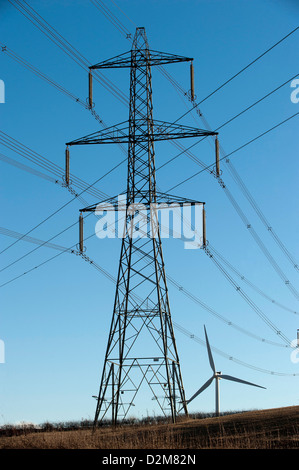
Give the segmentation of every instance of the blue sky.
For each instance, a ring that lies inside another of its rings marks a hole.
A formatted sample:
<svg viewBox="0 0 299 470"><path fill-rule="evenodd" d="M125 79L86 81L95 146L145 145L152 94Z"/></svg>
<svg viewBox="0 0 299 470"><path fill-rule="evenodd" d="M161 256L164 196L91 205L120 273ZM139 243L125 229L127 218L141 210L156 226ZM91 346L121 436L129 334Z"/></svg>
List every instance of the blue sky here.
<svg viewBox="0 0 299 470"><path fill-rule="evenodd" d="M41 422L93 418L95 402L91 395L97 395L114 300L114 284L78 257L66 253L1 288L0 337L5 343L5 363L0 365L0 424L24 421ZM291 362L291 351L239 295L202 250L184 250L182 241L169 239L163 242L166 273L225 318L267 341L263 342L227 325L169 285L173 321L202 340L206 326L218 370L266 386L266 391L227 382L221 384L221 411L298 405L298 364ZM202 99L291 31L298 26L299 8L295 1L195 0L184 1L120 0L116 4L110 0L103 1L133 35L137 25L145 27L151 49L194 57L196 101ZM5 82L5 103L0 104L1 131L63 168L65 142L99 130L99 124L87 110L16 62L4 52L0 52L0 78ZM230 156L231 161L268 221L295 259L299 259L298 240L298 116ZM251 235L217 181L206 172L173 190L176 195L206 202L207 237L211 245L248 279L275 300L294 311L299 311L298 301L277 274ZM299 35L297 31L239 76L200 105L200 110L213 130L298 73L297 60ZM89 0L34 1L28 3L92 64L129 50L130 43ZM7 1L0 1L0 42L84 101L87 96L87 73ZM1 227L24 234L71 199L71 195L59 186L1 161ZM226 155L299 111L299 105L290 101L291 88L288 84L219 131L219 139ZM91 184L125 158L116 145L71 148L71 172ZM175 332L187 398L211 376L205 347L175 328ZM293 285L298 289L298 273L283 254L232 178L227 164L222 163L223 180L277 264ZM173 122L190 108L190 104L158 70L153 70L154 118ZM13 262L36 247L21 240L1 255L1 285L55 255L56 251L43 247L7 268ZM291 340L296 338L298 315L280 308L256 293L238 279L238 283L273 324ZM95 110L108 126L127 120L128 108L98 83L94 83ZM184 154L157 172L157 184L165 192L200 169L197 163ZM86 254L114 276L117 272L120 240L100 240L93 237L86 244ZM75 200L29 235L46 241L77 221L81 202ZM98 189L112 196L122 191L126 180L126 168L124 164L97 184ZM215 391L210 387L190 405L189 411L213 411ZM189 64L167 65L167 70L184 89L189 90ZM110 70L104 74L129 97L129 71ZM215 161L211 142L205 141L192 148L193 154L208 165ZM170 143L156 143L157 167L178 153L178 149ZM52 242L67 247L78 242L78 226L71 228ZM1 144L0 153L40 171L45 171ZM193 111L181 120L182 124L205 127ZM138 417L152 414L153 401L135 410ZM85 223L86 234L93 234L95 224L91 216ZM15 240L1 234L1 252ZM89 205L99 201L91 194L83 194ZM243 363L227 359L219 350ZM186 147L194 142L181 141Z"/></svg>

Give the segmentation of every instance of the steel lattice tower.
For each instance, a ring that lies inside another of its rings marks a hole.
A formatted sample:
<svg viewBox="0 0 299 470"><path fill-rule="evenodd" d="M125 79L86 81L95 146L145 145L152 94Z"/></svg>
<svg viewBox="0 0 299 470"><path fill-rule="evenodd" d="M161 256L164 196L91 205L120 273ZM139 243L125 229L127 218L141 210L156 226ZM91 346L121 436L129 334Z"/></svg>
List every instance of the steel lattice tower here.
<svg viewBox="0 0 299 470"><path fill-rule="evenodd" d="M156 214L152 212L150 218L146 217L142 226L143 236L132 238L130 228L134 222L134 216L130 211L131 206L141 204L149 209L153 203L167 202L188 202L184 199L157 192L156 187L154 141L211 135L216 133L194 128L154 120L153 115L151 66L193 60L189 58L149 50L148 44L144 28L137 28L132 45L131 51L92 66L89 70L109 68L130 68L130 96L129 121L67 143L67 146L112 143L128 143L128 166L125 215L126 229L122 241L113 313L95 413L95 424L110 414L114 423L127 416L142 385L146 383L150 389L153 397L158 403L163 414L170 410L173 423L180 409L187 413L186 401L179 360L171 317L159 224ZM96 211L97 204L83 209L81 212ZM108 203L116 203L116 198L111 198Z"/></svg>

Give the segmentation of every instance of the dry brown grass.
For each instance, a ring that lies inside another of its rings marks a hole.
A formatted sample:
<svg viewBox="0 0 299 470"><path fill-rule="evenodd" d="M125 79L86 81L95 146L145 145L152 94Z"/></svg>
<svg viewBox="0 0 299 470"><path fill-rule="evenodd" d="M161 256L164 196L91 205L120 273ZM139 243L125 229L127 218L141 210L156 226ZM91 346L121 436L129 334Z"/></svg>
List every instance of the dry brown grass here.
<svg viewBox="0 0 299 470"><path fill-rule="evenodd" d="M194 419L190 418L183 419L177 424L135 425L99 428L94 433L90 430L58 431L31 433L10 437L4 436L0 437L0 449L130 449L278 449L299 448L299 407L288 407L275 409L247 412L228 415L217 418Z"/></svg>

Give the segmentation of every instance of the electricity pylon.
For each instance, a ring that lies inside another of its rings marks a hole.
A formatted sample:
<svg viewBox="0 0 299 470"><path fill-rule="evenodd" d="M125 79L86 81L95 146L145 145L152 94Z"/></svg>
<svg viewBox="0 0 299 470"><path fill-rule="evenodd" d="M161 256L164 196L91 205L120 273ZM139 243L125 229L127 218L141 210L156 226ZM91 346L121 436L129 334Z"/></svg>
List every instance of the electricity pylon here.
<svg viewBox="0 0 299 470"><path fill-rule="evenodd" d="M156 186L154 141L213 135L217 133L191 127L153 120L153 115L151 66L188 61L193 62L190 58L149 50L148 44L144 28L137 28L130 51L90 67L90 91L92 70L111 68L130 68L130 100L128 121L67 143L66 146L113 143L128 143L128 167L125 212L125 230L122 241L113 313L99 391L94 424L111 413L113 423L128 416L128 412L134 404L135 398L143 383L147 383L163 414L169 410L174 423L180 407L187 415L187 408L179 360L171 317L160 231L157 214L151 213L150 224L143 223L144 236L133 237L130 228L136 222L129 208L133 206L138 208L139 203L150 210L152 204L176 202L180 204L191 201L157 192ZM96 211L97 204L80 210L81 212ZM116 205L116 199L112 198L108 202ZM93 99L89 95L90 107Z"/></svg>

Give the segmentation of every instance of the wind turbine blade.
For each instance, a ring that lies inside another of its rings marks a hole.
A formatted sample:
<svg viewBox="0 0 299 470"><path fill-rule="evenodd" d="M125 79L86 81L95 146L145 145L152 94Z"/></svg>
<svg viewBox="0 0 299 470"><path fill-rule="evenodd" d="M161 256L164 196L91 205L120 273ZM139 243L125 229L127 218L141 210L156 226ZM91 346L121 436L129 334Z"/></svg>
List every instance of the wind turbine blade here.
<svg viewBox="0 0 299 470"><path fill-rule="evenodd" d="M213 376L196 392L189 400L188 399L186 403L188 404L195 398L210 385L214 378L214 376Z"/></svg>
<svg viewBox="0 0 299 470"><path fill-rule="evenodd" d="M221 375L220 378L241 383L265 389L265 387L240 379L227 375Z"/></svg>
<svg viewBox="0 0 299 470"><path fill-rule="evenodd" d="M212 354L210 346L208 339L208 338L205 326L204 327L205 334L207 347L208 352L209 360L211 367L215 375L216 371L216 370Z"/></svg>

